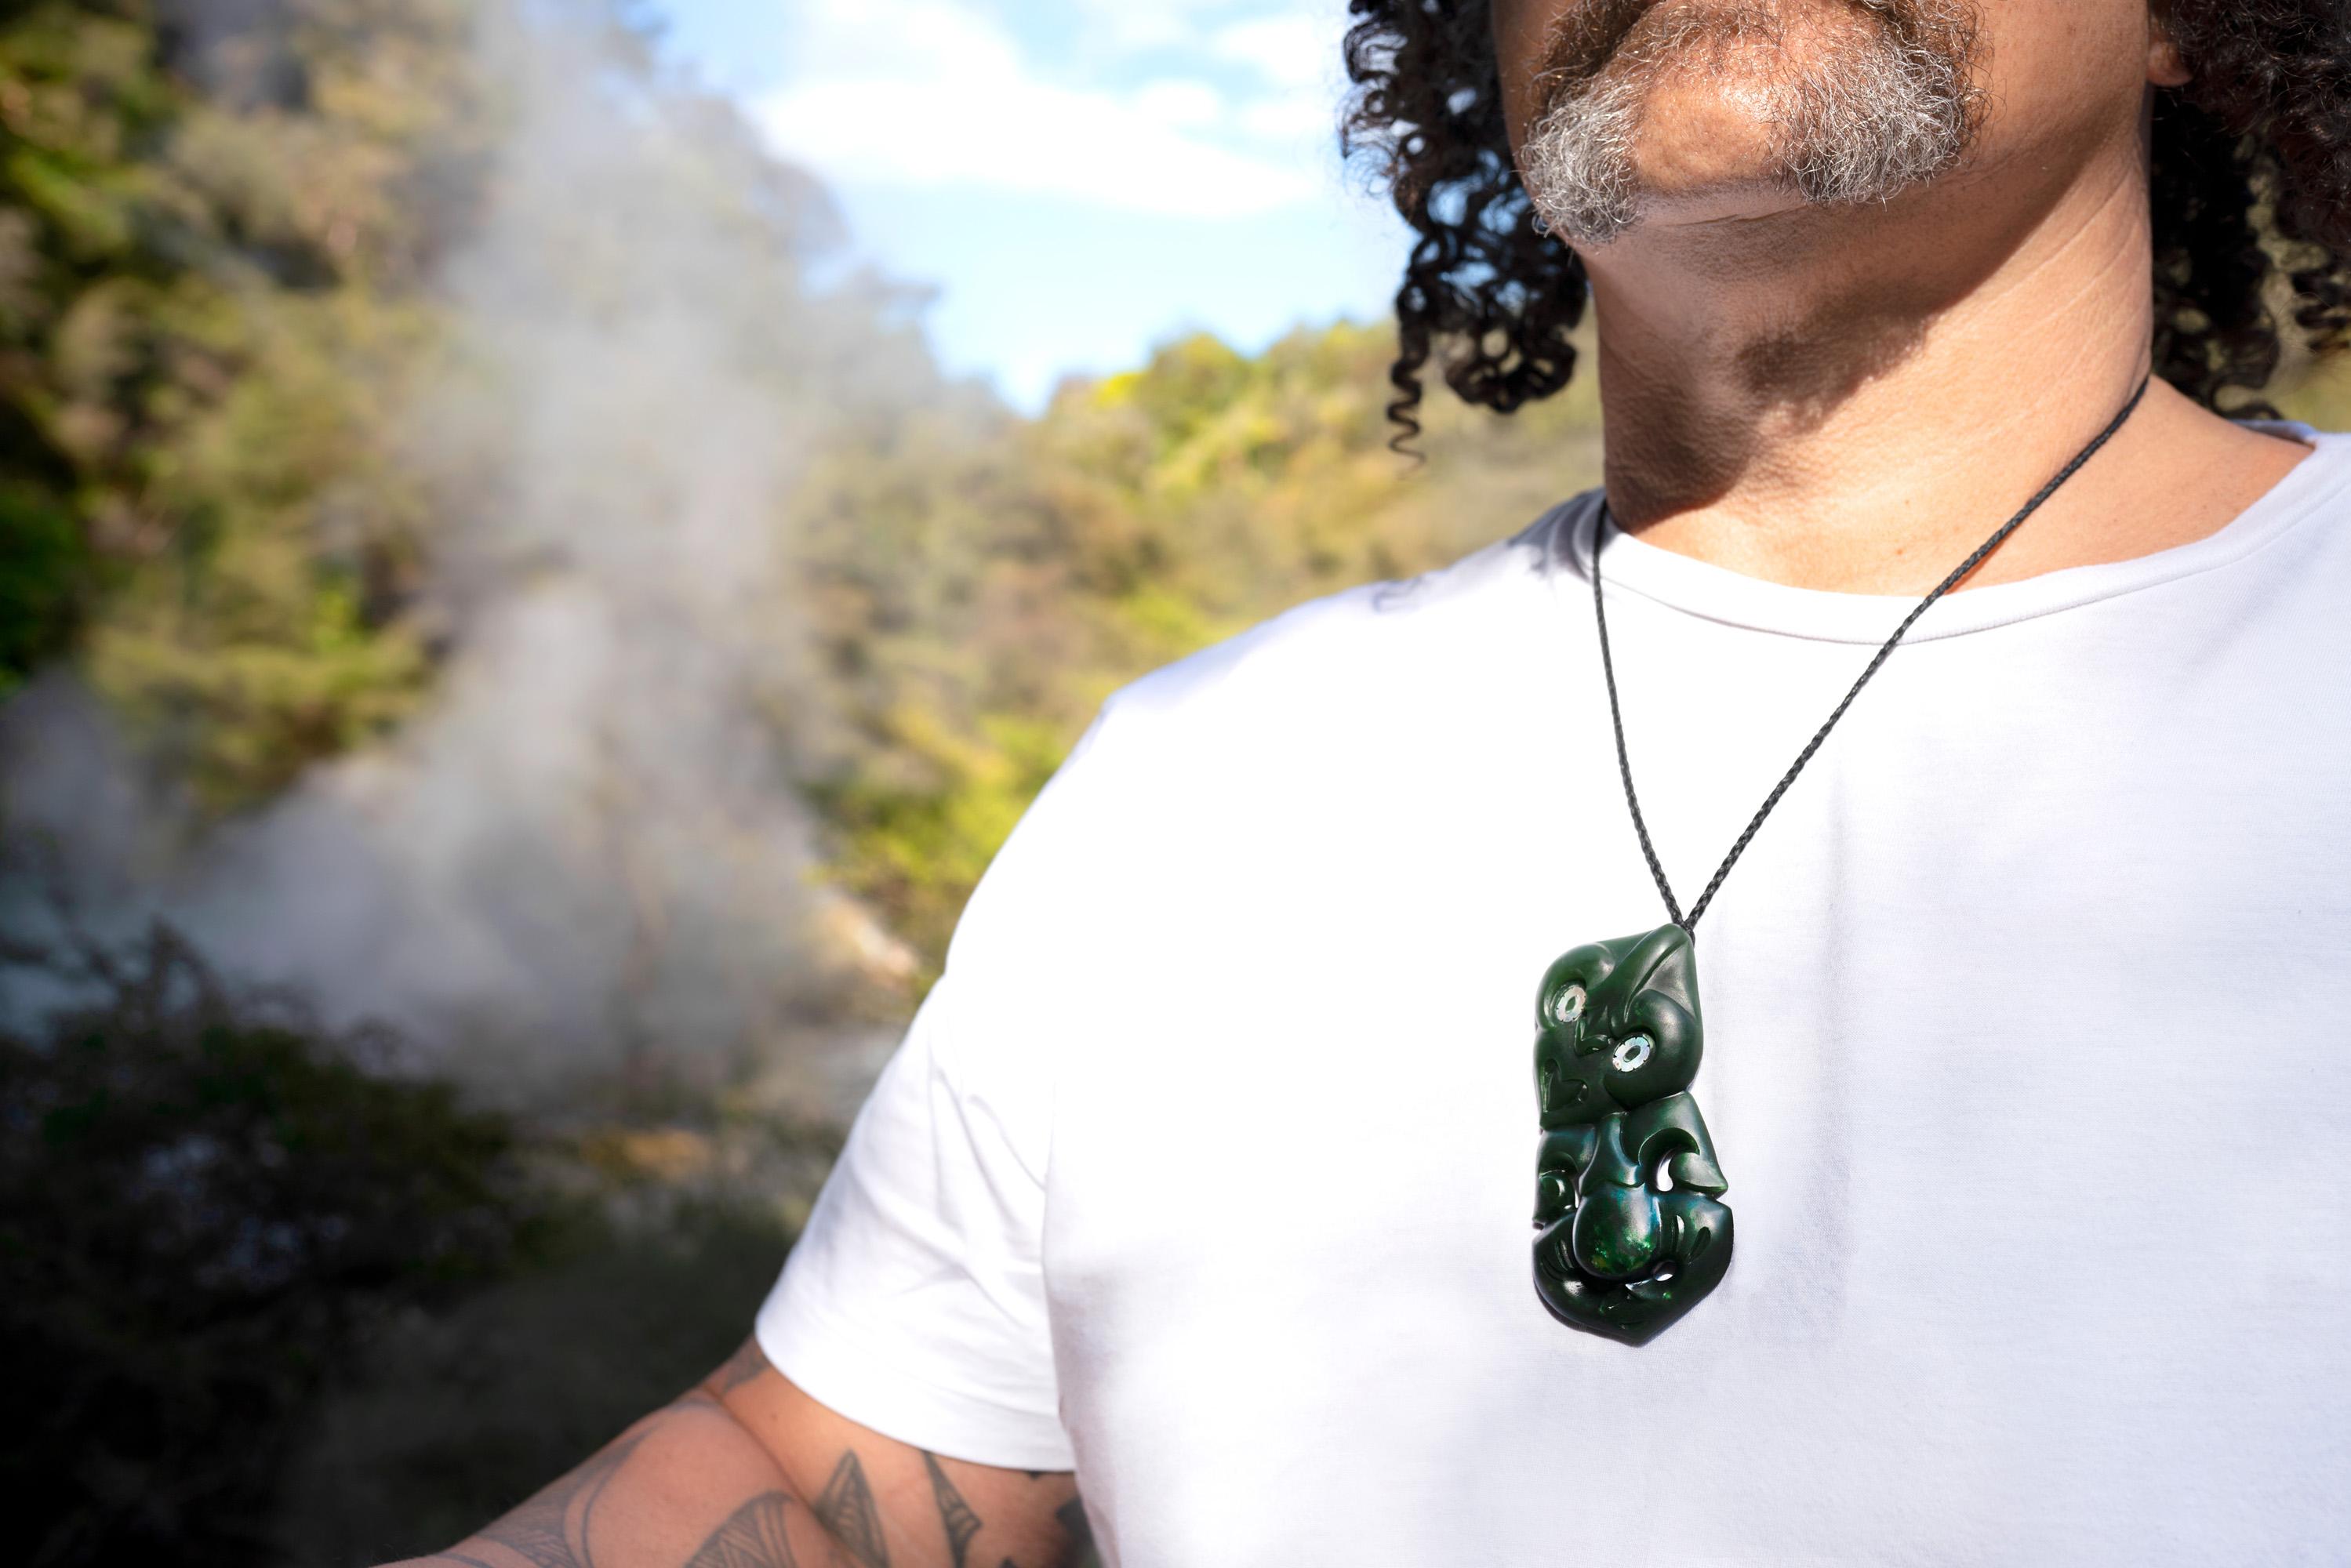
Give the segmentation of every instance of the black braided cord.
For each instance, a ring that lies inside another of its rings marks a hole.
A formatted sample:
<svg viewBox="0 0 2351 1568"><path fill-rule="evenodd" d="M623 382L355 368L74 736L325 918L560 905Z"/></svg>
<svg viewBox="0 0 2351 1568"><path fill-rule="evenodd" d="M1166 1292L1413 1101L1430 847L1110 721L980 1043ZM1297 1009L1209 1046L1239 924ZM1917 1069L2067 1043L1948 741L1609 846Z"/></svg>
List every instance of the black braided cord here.
<svg viewBox="0 0 2351 1568"><path fill-rule="evenodd" d="M1591 570L1596 622L1616 748L1628 807L1641 848L1672 921L1694 937L1696 925L1761 827L1861 692L1928 608L1964 580L2109 442L2140 405L2152 380L2145 378L2116 416L2015 514L1962 561L1903 619L1765 799L1686 916L1674 895L1641 811L1629 763L1607 630L1600 565L1601 541L1610 519L1604 497L1594 527Z"/></svg>

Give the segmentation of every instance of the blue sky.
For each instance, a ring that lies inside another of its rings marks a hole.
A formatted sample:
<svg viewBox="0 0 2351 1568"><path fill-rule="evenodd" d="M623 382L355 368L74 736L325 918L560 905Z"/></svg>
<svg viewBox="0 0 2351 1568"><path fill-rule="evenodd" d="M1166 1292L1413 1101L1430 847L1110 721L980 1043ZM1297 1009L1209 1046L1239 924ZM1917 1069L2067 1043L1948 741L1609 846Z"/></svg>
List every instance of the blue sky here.
<svg viewBox="0 0 2351 1568"><path fill-rule="evenodd" d="M1062 373L1126 369L1167 336L1202 327L1250 350L1298 323L1384 310L1405 249L1402 226L1342 172L1332 141L1344 0L661 0L670 53L741 101L778 152L815 170L836 193L860 249L892 274L939 288L927 322L941 360L953 371L987 374L1016 404L1037 408Z"/></svg>

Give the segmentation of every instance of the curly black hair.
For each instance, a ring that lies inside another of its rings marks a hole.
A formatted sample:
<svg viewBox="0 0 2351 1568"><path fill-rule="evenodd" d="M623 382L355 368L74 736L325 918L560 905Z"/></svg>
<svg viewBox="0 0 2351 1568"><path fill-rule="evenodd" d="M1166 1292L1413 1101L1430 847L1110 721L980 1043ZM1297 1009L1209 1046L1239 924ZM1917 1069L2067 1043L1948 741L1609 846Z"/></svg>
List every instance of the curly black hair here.
<svg viewBox="0 0 2351 1568"><path fill-rule="evenodd" d="M2157 373L2206 406L2240 417L2270 412L2261 397L2284 354L2286 330L2273 307L2282 303L2308 350L2322 355L2351 346L2351 0L2156 0L2156 10L2194 77L2188 86L2158 92L2153 118L2152 191ZM1506 413L1567 386L1577 357L1571 339L1588 300L1588 277L1573 249L1537 228L1507 140L1488 0L1352 0L1343 57L1353 86L1343 124L1346 153L1368 157L1416 237L1395 301L1399 340L1387 412L1403 443L1418 434L1423 371L1436 359L1446 382L1463 401Z"/></svg>

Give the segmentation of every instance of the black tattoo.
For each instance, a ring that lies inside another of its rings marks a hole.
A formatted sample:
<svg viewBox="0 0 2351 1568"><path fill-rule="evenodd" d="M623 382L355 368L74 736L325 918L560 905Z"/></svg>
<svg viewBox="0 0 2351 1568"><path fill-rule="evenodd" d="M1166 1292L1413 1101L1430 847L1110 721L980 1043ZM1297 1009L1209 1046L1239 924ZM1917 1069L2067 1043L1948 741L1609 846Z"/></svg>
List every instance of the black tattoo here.
<svg viewBox="0 0 2351 1568"><path fill-rule="evenodd" d="M731 1392L754 1379L768 1369L768 1364L755 1337L746 1340L713 1375L709 1381L722 1394Z"/></svg>
<svg viewBox="0 0 2351 1568"><path fill-rule="evenodd" d="M966 1568L967 1553L971 1539L983 1528L980 1518L956 1488L935 1456L924 1450L923 1458L950 1548L953 1568Z"/></svg>
<svg viewBox="0 0 2351 1568"><path fill-rule="evenodd" d="M854 1450L845 1452L813 1507L819 1521L862 1568L888 1568L888 1558L878 1506Z"/></svg>
<svg viewBox="0 0 2351 1568"><path fill-rule="evenodd" d="M785 1521L788 1499L782 1491L771 1491L751 1498L721 1524L688 1561L685 1568L797 1568L796 1560L786 1537Z"/></svg>
<svg viewBox="0 0 2351 1568"><path fill-rule="evenodd" d="M504 1546L539 1568L594 1568L590 1535L593 1511L606 1487L643 1438L642 1433L619 1439L571 1473L553 1483L479 1533L481 1539Z"/></svg>

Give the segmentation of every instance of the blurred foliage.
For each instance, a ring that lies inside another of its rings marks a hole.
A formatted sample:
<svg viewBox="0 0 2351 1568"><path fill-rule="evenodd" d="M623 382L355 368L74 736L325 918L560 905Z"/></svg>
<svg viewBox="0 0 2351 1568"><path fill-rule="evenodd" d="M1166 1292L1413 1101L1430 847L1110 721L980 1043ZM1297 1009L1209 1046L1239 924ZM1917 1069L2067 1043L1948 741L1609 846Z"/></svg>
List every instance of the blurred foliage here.
<svg viewBox="0 0 2351 1568"><path fill-rule="evenodd" d="M747 1206L701 1201L672 1207L660 1226L635 1225L572 1247L553 1265L524 1272L444 1313L409 1312L385 1321L312 1418L284 1482L277 1531L286 1560L319 1568L381 1563L439 1550L501 1514L717 1366L740 1343L786 1252L789 1236L770 1215Z"/></svg>
<svg viewBox="0 0 2351 1568"><path fill-rule="evenodd" d="M507 1269L540 1221L520 1182L512 1129L496 1117L460 1107L450 1087L369 1072L370 1040L323 1035L289 1009L231 997L181 941L161 926L132 951L13 956L15 974L78 998L32 1034L0 1034L0 1385L9 1396L0 1463L11 1479L13 1560L37 1564L141 1559L249 1563L260 1549L295 1424L350 1348L363 1316L401 1302L427 1303Z"/></svg>
<svg viewBox="0 0 2351 1568"><path fill-rule="evenodd" d="M7 1394L0 1460L13 1484L8 1560L39 1565L158 1560L187 1564L370 1563L443 1546L512 1504L716 1365L741 1340L837 1147L837 1134L720 1109L696 1126L535 1128L462 1105L451 1084L390 1072L396 1040L320 1030L287 1000L230 991L168 927L130 948L8 954L13 979L74 1000L32 1034L0 1034L0 1385Z"/></svg>
<svg viewBox="0 0 2351 1568"><path fill-rule="evenodd" d="M436 351L435 322L421 294L432 263L461 219L489 129L465 67L468 7L459 0L47 0L0 13L0 689L81 635L90 673L216 801L249 799L390 724L415 699L426 672L414 628L402 617L417 588L419 497L384 442L384 411Z"/></svg>
<svg viewBox="0 0 2351 1568"><path fill-rule="evenodd" d="M2275 400L2282 413L2324 431L2351 431L2351 356L2342 356L2319 365Z"/></svg>

